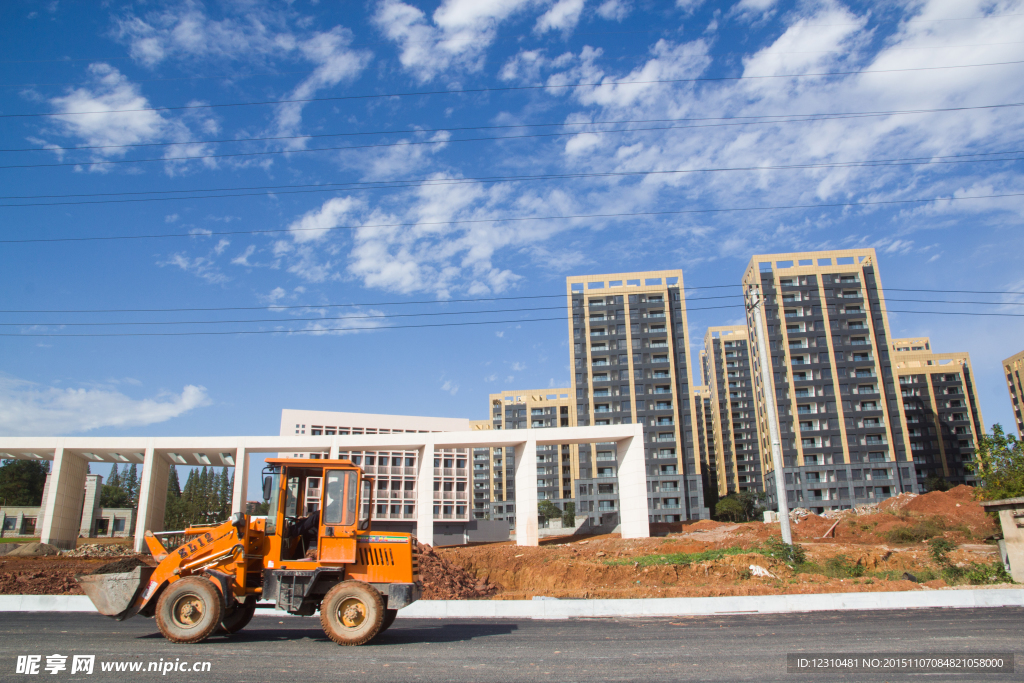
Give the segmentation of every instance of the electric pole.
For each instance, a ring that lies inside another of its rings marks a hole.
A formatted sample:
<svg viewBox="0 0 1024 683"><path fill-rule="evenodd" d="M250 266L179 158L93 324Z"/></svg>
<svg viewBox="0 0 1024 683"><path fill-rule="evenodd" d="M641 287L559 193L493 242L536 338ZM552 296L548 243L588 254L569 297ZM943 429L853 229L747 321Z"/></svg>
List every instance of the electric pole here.
<svg viewBox="0 0 1024 683"><path fill-rule="evenodd" d="M774 371L769 362L769 356L762 321L763 298L757 286L751 284L747 293L747 310L752 314L759 359L762 391L764 399L770 439L770 444L777 498L782 541L792 545L792 538L783 462L776 405Z"/></svg>

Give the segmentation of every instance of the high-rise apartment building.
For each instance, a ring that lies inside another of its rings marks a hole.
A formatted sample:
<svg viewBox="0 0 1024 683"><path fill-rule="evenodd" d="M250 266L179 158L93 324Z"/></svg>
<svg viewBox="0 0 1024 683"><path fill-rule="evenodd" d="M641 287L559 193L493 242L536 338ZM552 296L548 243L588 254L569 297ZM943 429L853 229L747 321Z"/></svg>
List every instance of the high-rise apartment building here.
<svg viewBox="0 0 1024 683"><path fill-rule="evenodd" d="M709 511L713 512L715 504L719 498L716 468L714 434L714 405L712 401L710 389L703 385L693 386L693 397L696 415L697 440L701 465L702 479L705 501ZM703 359L704 352L700 351Z"/></svg>
<svg viewBox="0 0 1024 683"><path fill-rule="evenodd" d="M472 429L533 429L576 426L575 403L569 388L553 388L540 390L508 391L489 395L489 419L472 422ZM515 518L515 502L514 448L478 449L473 450L473 514L476 519L507 520L511 523ZM577 475L574 463L578 463L578 446L574 444L537 445L537 482L538 500L549 500L562 509L567 502L573 502L573 484Z"/></svg>
<svg viewBox="0 0 1024 683"><path fill-rule="evenodd" d="M691 391L687 323L681 270L567 277L572 392L579 425L642 423L645 428L645 453L648 473L650 522L673 522L710 516L704 501L699 445L695 440L696 413ZM598 444L593 447L581 444L578 457L577 514L589 514L599 524L617 515L618 503L614 445Z"/></svg>
<svg viewBox="0 0 1024 683"><path fill-rule="evenodd" d="M970 357L967 353L938 354L933 352L930 338L909 338L892 340L895 368L918 486L925 489L929 479L942 478L953 484L976 484L977 478L971 467L978 436L984 433L984 424L976 393Z"/></svg>
<svg viewBox="0 0 1024 683"><path fill-rule="evenodd" d="M1003 369L1006 377L1016 425L1019 437L1024 439L1024 414L1022 414L1022 401L1024 401L1024 382L1022 382L1022 373L1024 373L1024 351L1003 360Z"/></svg>
<svg viewBox="0 0 1024 683"><path fill-rule="evenodd" d="M742 492L756 493L764 490L757 416L755 404L747 328L742 326L708 327L701 356L704 381L709 387L710 400L714 407L712 438L719 496Z"/></svg>
<svg viewBox="0 0 1024 683"><path fill-rule="evenodd" d="M763 329L774 387L762 387L754 316L747 312L764 484L770 505L777 505L767 423L762 390L775 391L786 487L790 505L821 511L878 501L905 491L920 491L913 467L884 304L884 297L874 249L847 250L753 256L743 278L744 289L758 288L764 303Z"/></svg>

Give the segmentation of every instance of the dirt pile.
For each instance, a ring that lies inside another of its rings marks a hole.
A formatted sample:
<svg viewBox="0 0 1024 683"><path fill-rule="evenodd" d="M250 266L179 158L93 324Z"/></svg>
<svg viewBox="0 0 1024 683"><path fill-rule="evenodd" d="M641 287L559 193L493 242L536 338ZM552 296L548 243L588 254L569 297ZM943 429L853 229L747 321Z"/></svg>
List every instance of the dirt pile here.
<svg viewBox="0 0 1024 683"><path fill-rule="evenodd" d="M8 554L20 547L20 544L10 543L0 543L0 557Z"/></svg>
<svg viewBox="0 0 1024 683"><path fill-rule="evenodd" d="M91 572L93 575L125 573L130 572L135 568L141 566L148 566L146 563L136 557L128 557L112 562L108 563Z"/></svg>
<svg viewBox="0 0 1024 683"><path fill-rule="evenodd" d="M20 546L16 549L8 554L8 556L15 557L38 557L59 555L61 551L57 547L44 543L32 542Z"/></svg>
<svg viewBox="0 0 1024 683"><path fill-rule="evenodd" d="M479 578L468 572L462 567L452 563L442 557L430 546L418 543L419 561L419 570L424 588L423 599L434 600L467 599L488 597L500 588L491 583L486 576Z"/></svg>
<svg viewBox="0 0 1024 683"><path fill-rule="evenodd" d="M75 563L57 562L48 557L33 561L15 562L9 560L0 562L0 594L51 595L70 595L83 593L74 577L78 572ZM4 571L15 567L14 571Z"/></svg>
<svg viewBox="0 0 1024 683"><path fill-rule="evenodd" d="M136 555L134 549L126 545L114 544L86 544L80 546L74 550L64 553L65 557L94 558L127 557Z"/></svg>

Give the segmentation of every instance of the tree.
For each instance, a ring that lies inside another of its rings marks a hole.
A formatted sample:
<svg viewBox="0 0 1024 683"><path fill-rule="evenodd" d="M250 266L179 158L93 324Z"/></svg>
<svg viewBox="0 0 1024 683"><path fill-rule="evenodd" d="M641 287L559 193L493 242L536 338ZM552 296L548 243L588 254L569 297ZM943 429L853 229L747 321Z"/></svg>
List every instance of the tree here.
<svg viewBox="0 0 1024 683"><path fill-rule="evenodd" d="M12 506L36 506L41 505L44 486L49 469L49 461L19 460L5 460L0 467L0 504Z"/></svg>
<svg viewBox="0 0 1024 683"><path fill-rule="evenodd" d="M555 518L561 518L563 514L562 510L549 500L541 500L538 505L538 515L549 520Z"/></svg>
<svg viewBox="0 0 1024 683"><path fill-rule="evenodd" d="M123 488L113 484L104 484L101 491L100 504L101 508L126 508L131 507L131 502Z"/></svg>
<svg viewBox="0 0 1024 683"><path fill-rule="evenodd" d="M735 522L746 518L746 511L742 503L733 495L729 495L719 500L715 507L715 515L720 518L727 518Z"/></svg>
<svg viewBox="0 0 1024 683"><path fill-rule="evenodd" d="M114 486L120 488L121 486L120 476L118 471L118 467L116 463L114 463L111 468L107 483L106 485Z"/></svg>
<svg viewBox="0 0 1024 683"><path fill-rule="evenodd" d="M981 486L978 492L979 497L985 500L994 500L1024 496L1024 443L1012 435L1005 434L1001 425L997 423L993 426L991 435L982 435L978 440L978 445L975 451L976 466L971 469L981 478Z"/></svg>
<svg viewBox="0 0 1024 683"><path fill-rule="evenodd" d="M928 492L941 491L948 491L952 486L948 480L941 476L937 475L926 477L925 482L925 487Z"/></svg>
<svg viewBox="0 0 1024 683"><path fill-rule="evenodd" d="M569 502L564 504L564 511L562 515L562 523L565 528L575 527L575 502Z"/></svg>
<svg viewBox="0 0 1024 683"><path fill-rule="evenodd" d="M126 493L130 507L136 507L138 503L138 496L139 482L136 464L132 463L126 474L122 480L122 488Z"/></svg>

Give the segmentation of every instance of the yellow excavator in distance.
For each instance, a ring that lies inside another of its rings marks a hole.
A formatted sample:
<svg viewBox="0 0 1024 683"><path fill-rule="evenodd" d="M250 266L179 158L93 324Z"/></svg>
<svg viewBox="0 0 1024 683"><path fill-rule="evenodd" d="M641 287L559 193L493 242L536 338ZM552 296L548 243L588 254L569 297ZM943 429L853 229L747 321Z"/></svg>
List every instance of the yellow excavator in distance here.
<svg viewBox="0 0 1024 683"><path fill-rule="evenodd" d="M236 513L223 523L191 526L183 532L146 533L145 541L159 566L137 567L129 573L78 575L79 582L100 613L121 620L140 614L155 619L160 632L169 640L179 643L197 643L218 632L234 633L245 627L253 617L258 600L295 615L310 616L319 611L324 634L340 645L362 645L392 625L398 610L421 598L416 541L410 534L371 531L370 520L373 503L373 480L348 460L266 459L263 471L263 497L270 507L265 518ZM184 534L184 542L168 550L159 537Z"/></svg>

